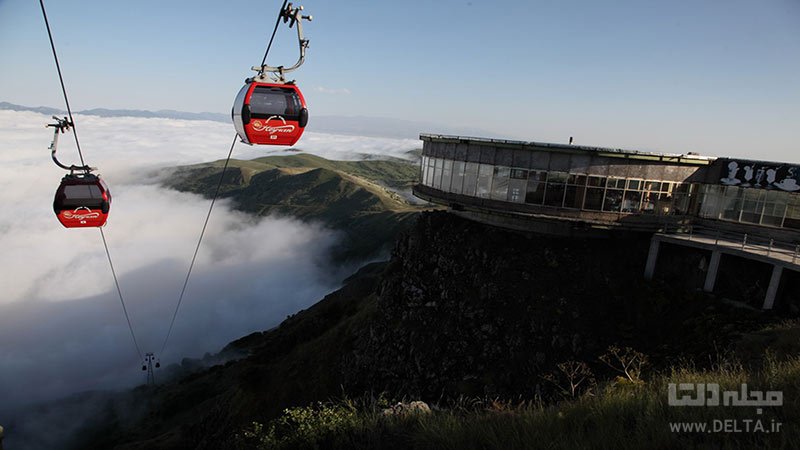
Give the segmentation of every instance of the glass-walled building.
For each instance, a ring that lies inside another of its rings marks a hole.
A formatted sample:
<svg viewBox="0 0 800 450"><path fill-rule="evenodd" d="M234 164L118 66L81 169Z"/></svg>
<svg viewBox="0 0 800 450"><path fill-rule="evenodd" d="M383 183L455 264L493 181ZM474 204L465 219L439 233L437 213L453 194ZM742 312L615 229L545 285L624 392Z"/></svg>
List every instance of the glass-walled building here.
<svg viewBox="0 0 800 450"><path fill-rule="evenodd" d="M800 166L782 163L745 160L736 160L724 158L716 161L708 177L713 183L703 184L701 192L701 207L699 213L699 217L767 226L800 230Z"/></svg>
<svg viewBox="0 0 800 450"><path fill-rule="evenodd" d="M670 181L602 176L558 171L535 170L422 156L422 184L444 192L508 202L568 209L622 213L657 214L687 214L692 194L697 192L697 184Z"/></svg>
<svg viewBox="0 0 800 450"><path fill-rule="evenodd" d="M580 219L595 223L633 224L638 226L694 217L800 230L800 168L786 164L709 158L694 154L674 155L579 146L430 135L420 135L423 142L420 183L414 190L418 197L452 206Z"/></svg>

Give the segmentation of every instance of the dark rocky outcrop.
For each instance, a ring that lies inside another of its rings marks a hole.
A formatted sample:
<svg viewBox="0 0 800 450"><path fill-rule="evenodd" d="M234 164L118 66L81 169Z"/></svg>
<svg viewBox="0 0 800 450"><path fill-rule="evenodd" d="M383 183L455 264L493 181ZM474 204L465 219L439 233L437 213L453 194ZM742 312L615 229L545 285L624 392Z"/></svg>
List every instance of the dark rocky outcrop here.
<svg viewBox="0 0 800 450"><path fill-rule="evenodd" d="M669 357L704 355L714 351L713 342L723 346L728 337L722 330L704 327L703 320L714 320L716 304L700 295L647 283L641 277L650 236L585 240L522 235L463 220L445 213L423 214L414 230L398 240L392 260L383 276L375 318L363 333L346 365L348 382L352 389L382 390L430 399L444 396L473 395L530 396L542 393L541 375L553 370L556 364L571 359L593 363L612 344L629 346L656 356L663 365L669 365ZM734 321L758 320L734 311ZM702 339L695 342L685 340L688 333Z"/></svg>

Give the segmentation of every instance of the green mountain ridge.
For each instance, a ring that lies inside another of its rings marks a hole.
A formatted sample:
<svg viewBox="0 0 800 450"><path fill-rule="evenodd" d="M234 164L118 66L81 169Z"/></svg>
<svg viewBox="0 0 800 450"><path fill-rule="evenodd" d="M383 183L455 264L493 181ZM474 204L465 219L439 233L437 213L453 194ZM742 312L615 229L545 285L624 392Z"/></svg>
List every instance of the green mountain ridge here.
<svg viewBox="0 0 800 450"><path fill-rule="evenodd" d="M220 197L231 199L236 209L258 216L274 215L291 217L310 222L319 222L341 233L343 241L333 249L332 258L337 263L367 260L387 251L394 238L412 223L412 219L422 208L409 203L403 199L418 175L418 167L410 161L395 158L358 161L335 161L308 154L270 156L247 160L230 160L220 187ZM173 189L201 194L209 198L216 190L225 161L214 162L176 168L165 184Z"/></svg>

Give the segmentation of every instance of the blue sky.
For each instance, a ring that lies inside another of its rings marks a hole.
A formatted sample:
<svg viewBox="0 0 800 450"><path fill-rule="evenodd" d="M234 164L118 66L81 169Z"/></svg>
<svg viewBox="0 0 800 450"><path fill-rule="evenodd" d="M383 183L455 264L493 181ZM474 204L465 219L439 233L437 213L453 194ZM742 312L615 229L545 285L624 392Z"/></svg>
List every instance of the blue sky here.
<svg viewBox="0 0 800 450"><path fill-rule="evenodd" d="M697 151L702 153L791 161L800 161L800 0L616 1L603 2L586 0L481 2L477 1L305 1L301 2L315 19L305 27L311 43L306 64L295 74L315 115L377 116L483 128L500 137L564 143L572 134L580 144L675 152ZM227 112L251 65L259 63L280 2L211 1L95 1L68 2L53 0L46 4L74 108L121 108ZM0 100L32 106L63 106L38 3L32 0L0 0ZM294 30L281 29L268 62L289 65L297 58Z"/></svg>

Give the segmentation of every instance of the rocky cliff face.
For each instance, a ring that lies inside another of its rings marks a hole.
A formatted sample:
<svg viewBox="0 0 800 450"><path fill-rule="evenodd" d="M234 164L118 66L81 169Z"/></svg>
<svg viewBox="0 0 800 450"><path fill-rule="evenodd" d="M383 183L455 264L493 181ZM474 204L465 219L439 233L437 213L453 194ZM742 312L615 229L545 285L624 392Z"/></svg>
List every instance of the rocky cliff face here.
<svg viewBox="0 0 800 450"><path fill-rule="evenodd" d="M396 393L430 398L464 395L532 396L543 392L542 376L553 370L558 363L570 360L584 361L603 371L597 359L611 345L629 346L652 355L657 363L668 366L672 357L703 355L714 351L713 342L722 346L732 332L705 326L714 321L716 304L698 294L669 290L667 286L647 283L641 278L650 236L629 236L623 239L583 240L528 236L488 227L441 212L424 214L414 229L399 240L381 283L376 315L357 342L357 347L346 361L347 380L352 389L386 390ZM687 342L687 333L700 338ZM751 319L742 317L734 320L746 322Z"/></svg>

